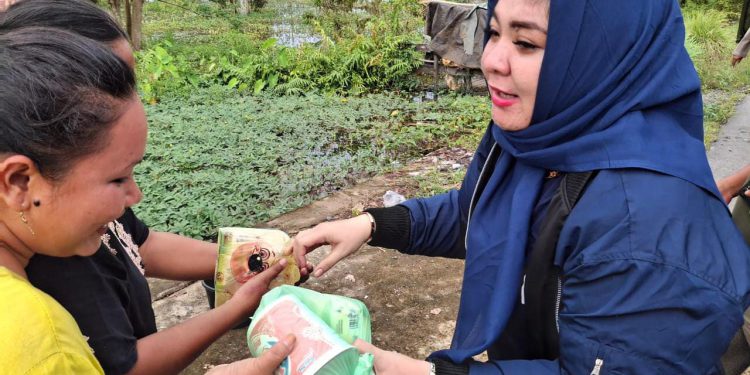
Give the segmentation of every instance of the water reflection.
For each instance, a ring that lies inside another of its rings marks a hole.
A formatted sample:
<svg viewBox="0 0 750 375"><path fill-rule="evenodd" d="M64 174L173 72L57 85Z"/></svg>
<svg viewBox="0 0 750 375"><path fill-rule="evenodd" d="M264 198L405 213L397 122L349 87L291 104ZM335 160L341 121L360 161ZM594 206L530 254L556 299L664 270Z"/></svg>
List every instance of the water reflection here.
<svg viewBox="0 0 750 375"><path fill-rule="evenodd" d="M272 34L274 38L276 38L278 45L288 47L295 48L300 46L305 43L318 43L321 39L319 36L313 35L307 30L301 32L297 29L304 25L295 25L291 23L277 23L272 25Z"/></svg>
<svg viewBox="0 0 750 375"><path fill-rule="evenodd" d="M298 47L306 43L316 43L320 41L321 37L315 34L310 26L303 23L303 16L307 13L317 14L317 9L312 5L296 1L291 2L276 2L273 6L279 16L272 26L272 35L277 41L278 45L294 48Z"/></svg>

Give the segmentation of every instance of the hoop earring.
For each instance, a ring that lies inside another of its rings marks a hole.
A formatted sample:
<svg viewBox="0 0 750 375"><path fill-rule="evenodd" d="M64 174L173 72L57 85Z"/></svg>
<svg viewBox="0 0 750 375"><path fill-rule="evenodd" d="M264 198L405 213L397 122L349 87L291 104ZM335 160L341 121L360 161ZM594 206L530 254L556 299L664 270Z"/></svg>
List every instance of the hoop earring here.
<svg viewBox="0 0 750 375"><path fill-rule="evenodd" d="M35 232L34 231L29 224L29 223L23 211L18 211L20 220L25 224L25 225L31 233L31 234L35 236Z"/></svg>

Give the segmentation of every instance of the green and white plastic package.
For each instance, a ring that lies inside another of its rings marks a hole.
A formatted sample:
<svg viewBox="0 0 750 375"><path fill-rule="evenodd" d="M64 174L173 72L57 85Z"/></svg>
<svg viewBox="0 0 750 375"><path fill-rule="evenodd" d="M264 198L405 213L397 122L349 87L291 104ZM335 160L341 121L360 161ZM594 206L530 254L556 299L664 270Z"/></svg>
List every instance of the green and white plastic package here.
<svg viewBox="0 0 750 375"><path fill-rule="evenodd" d="M371 343L370 316L365 305L361 302L347 297L324 294L302 288L283 285L270 291L264 295L248 329L247 340L252 356L257 357L270 348L289 333L296 335L297 341L294 349L278 370L276 374L293 375L372 375L373 359L370 354L359 355L358 350L351 345L358 338Z"/></svg>

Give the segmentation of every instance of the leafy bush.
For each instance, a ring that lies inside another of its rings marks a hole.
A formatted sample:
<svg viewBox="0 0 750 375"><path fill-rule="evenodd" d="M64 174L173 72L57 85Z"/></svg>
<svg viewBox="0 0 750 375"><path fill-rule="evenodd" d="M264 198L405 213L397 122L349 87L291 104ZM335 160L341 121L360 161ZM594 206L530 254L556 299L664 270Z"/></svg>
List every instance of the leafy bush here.
<svg viewBox="0 0 750 375"><path fill-rule="evenodd" d="M685 13L685 18L686 32L689 38L699 45L702 51L711 55L715 56L726 51L727 47L731 45L730 37L723 26L727 24L724 13L711 9L706 9L696 10L688 9Z"/></svg>
<svg viewBox="0 0 750 375"><path fill-rule="evenodd" d="M313 0L313 4L317 7L321 8L325 10L339 10L350 11L353 7L356 0Z"/></svg>
<svg viewBox="0 0 750 375"><path fill-rule="evenodd" d="M736 17L741 11L742 5L742 1L732 0L686 0L685 3L688 8L697 6L702 8L711 9L722 12L726 13L736 19Z"/></svg>
<svg viewBox="0 0 750 375"><path fill-rule="evenodd" d="M306 204L348 184L356 179L387 170L396 162L429 152L470 134L479 134L486 125L488 110L486 98L444 96L435 102L415 103L409 98L383 94L346 98L335 96L311 95L300 97L242 96L223 85L198 90L188 98L168 99L147 108L150 125L149 143L145 158L135 173L145 197L135 209L146 223L158 230L165 230L196 237L209 238L218 227L232 225L249 226Z"/></svg>
<svg viewBox="0 0 750 375"><path fill-rule="evenodd" d="M252 9L257 11L265 6L267 2L267 0L252 0L250 1Z"/></svg>
<svg viewBox="0 0 750 375"><path fill-rule="evenodd" d="M170 0L169 2L151 1L144 2L144 21L143 30L147 47L169 41L174 43L169 52L189 55L195 49L211 49L217 51L225 51L231 49L241 49L245 39L258 40L264 40L270 36L273 23L278 17L275 8L268 8L258 9L244 16L237 14L233 7L227 7L219 2L198 2L190 0Z"/></svg>
<svg viewBox="0 0 750 375"><path fill-rule="evenodd" d="M182 96L194 89L218 84L253 94L267 92L277 95L302 95L314 91L357 95L367 92L391 89L411 89L417 84L411 73L421 64L421 54L412 47L421 41L419 4L413 1L395 0L377 8L378 16L357 14L349 12L327 12L319 17L307 19L323 40L318 45L308 44L298 48L279 46L274 38L266 38L268 30L255 30L253 35L225 27L220 37L206 35L209 31L198 25L196 29L179 31L180 35L189 34L189 42L181 40L176 31L165 32L158 41L152 40L150 45L138 55L140 82L145 101L152 103L171 96Z"/></svg>
<svg viewBox="0 0 750 375"><path fill-rule="evenodd" d="M683 9L686 29L686 47L694 62L699 75L702 81L702 87L704 91L712 89L731 90L737 89L750 83L750 77L745 62L734 69L730 65L731 54L735 44L733 39L736 26L731 24L727 20L727 13L702 6L688 6Z"/></svg>
<svg viewBox="0 0 750 375"><path fill-rule="evenodd" d="M184 69L185 64L182 57L177 59L164 48L171 46L167 41L165 44L156 46L148 50L135 52L138 63L136 68L139 81L139 87L142 100L150 104L155 104L158 98L169 93L173 93L179 91L183 85L182 83L183 77L187 77L188 72L181 72L179 65Z"/></svg>
<svg viewBox="0 0 750 375"><path fill-rule="evenodd" d="M695 64L696 69L701 79L704 102L704 125L706 146L709 147L711 142L716 138L721 124L725 123L734 111L734 106L743 95L739 95L750 83L750 70L747 63L743 61L739 66L733 68L730 64L731 55L735 45L734 38L736 31L736 24L730 23L736 21L736 15L731 12L720 10L725 8L717 5L718 1L713 1L689 1L687 6L683 7L683 15L685 20L686 34L685 46Z"/></svg>

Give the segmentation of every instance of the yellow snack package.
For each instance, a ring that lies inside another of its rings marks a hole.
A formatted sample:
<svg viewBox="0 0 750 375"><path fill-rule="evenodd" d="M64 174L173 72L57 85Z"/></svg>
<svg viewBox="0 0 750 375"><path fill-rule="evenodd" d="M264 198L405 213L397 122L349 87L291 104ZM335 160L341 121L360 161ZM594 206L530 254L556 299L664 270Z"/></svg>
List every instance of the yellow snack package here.
<svg viewBox="0 0 750 375"><path fill-rule="evenodd" d="M220 228L218 238L219 250L215 275L215 307L219 306L228 300L244 282L283 259L287 259L287 265L284 269L270 284L270 288L282 285L293 285L300 280L300 274L290 246L290 237L283 231L272 229L240 228Z"/></svg>

